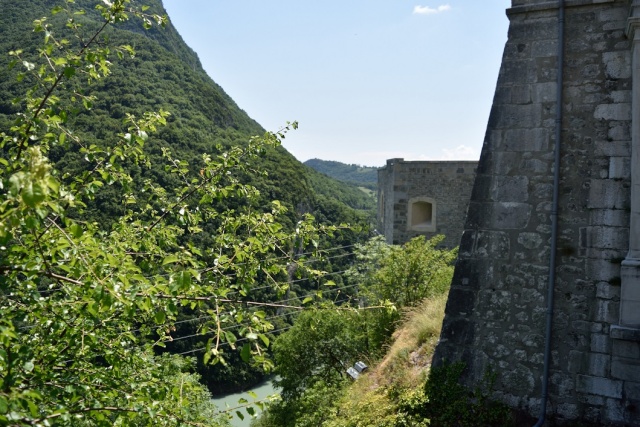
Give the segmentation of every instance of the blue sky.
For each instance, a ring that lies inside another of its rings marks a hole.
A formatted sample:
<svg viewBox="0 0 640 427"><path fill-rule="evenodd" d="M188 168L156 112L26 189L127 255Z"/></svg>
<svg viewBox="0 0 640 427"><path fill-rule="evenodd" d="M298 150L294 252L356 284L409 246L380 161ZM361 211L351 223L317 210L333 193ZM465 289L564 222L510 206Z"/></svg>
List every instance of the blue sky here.
<svg viewBox="0 0 640 427"><path fill-rule="evenodd" d="M162 0L171 20L188 45L197 52L206 71L249 115L267 129L276 130L289 121L298 120L301 126L284 140L284 146L301 161L313 158L380 167L389 158L403 157L407 160L476 160L479 156L508 29L505 11L511 0L419 0L327 0L323 1L279 0Z"/></svg>

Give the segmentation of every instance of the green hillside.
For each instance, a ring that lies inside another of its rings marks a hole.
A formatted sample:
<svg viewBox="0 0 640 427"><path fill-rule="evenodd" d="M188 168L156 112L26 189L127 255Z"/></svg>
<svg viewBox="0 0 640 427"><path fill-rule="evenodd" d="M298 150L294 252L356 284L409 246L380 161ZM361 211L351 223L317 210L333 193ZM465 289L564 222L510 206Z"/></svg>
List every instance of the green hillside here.
<svg viewBox="0 0 640 427"><path fill-rule="evenodd" d="M68 99L60 98L57 106L71 109L72 113L61 118L81 139L84 146L108 147L126 127L123 122L130 113L139 117L146 111L168 110L167 124L148 136L145 147L151 167L130 163L126 165L133 180L132 186L143 195L145 179L158 184L172 197L177 197L185 182L192 182L204 168L203 154L216 155L232 147L246 146L252 136L264 134L265 130L245 113L204 71L196 54L185 43L170 23L163 29L155 25L147 31L138 20L132 20L106 29L100 36L100 43L111 46L130 45L135 49L135 56L120 58L112 51L109 58L113 63L110 76L88 82L86 78L76 79L75 91L67 91ZM213 198L210 203L220 212L238 212L249 206L252 211L271 212L271 201L278 200L288 209L282 225L292 232L305 214L310 212L322 224L354 224L354 230L340 230L330 235L322 235L317 247L331 251L335 261L321 267L329 271L340 271L353 260L346 248L367 238L373 205L370 197L355 188L310 170L281 147L264 150L256 166L245 171L242 179L257 188L261 194L257 200ZM0 0L0 133L10 130L18 113L25 110L25 104L13 101L31 87L41 87L36 78L28 73L21 77L25 62L41 63L42 58L38 51L45 32L33 32L33 20L49 15L47 22L57 28L64 27L67 14L61 13L51 16L50 11L57 5L66 5L64 0ZM70 210L70 216L89 224L96 223L106 234L127 210L120 186L107 185L95 190L95 195L88 199L86 209ZM63 185L72 186L76 178L94 167L82 147L70 143L71 134L66 141L47 147L47 155L53 162ZM217 365L213 368L200 367L211 390L222 392L226 386L243 388L262 374L245 366L237 370ZM74 15L74 22L83 25L79 32L68 31L64 35L75 49L81 50L86 38L101 25L95 5L103 2L94 0L77 0L70 6L74 9L84 9L85 13ZM213 216L194 237L178 237L181 245L193 244L204 252L212 247L217 225L226 219ZM166 345L173 352L187 351L203 342L195 338ZM188 164L193 171L183 176L171 172L163 153L169 148L176 170ZM196 335L200 324L180 323L175 335ZM161 0L144 0L144 4L152 6L147 13L165 13ZM294 295L303 295L311 289L301 276L293 289ZM12 58L8 51L23 50L16 67L9 67ZM266 301L275 300L275 295L264 292L251 296ZM86 98L85 108L77 108L70 98ZM180 319L190 316L189 310L182 310ZM78 68L77 73L89 73L87 69ZM334 280L340 285L340 276Z"/></svg>
<svg viewBox="0 0 640 427"><path fill-rule="evenodd" d="M109 78L96 81L85 94L97 96L90 111L80 111L74 119L74 126L89 143L105 138L122 128L122 120L130 113L138 115L146 111L165 110L169 112L168 125L150 138L148 147L154 161L161 157L163 147L169 147L177 158L197 165L203 153L214 153L224 148L247 142L250 137L264 132L260 125L253 120L205 73L195 52L187 46L170 23L165 29L154 27L147 31L135 19L108 30L103 35L110 45L130 44L136 51L135 57L119 60L114 56L115 65ZM339 211L326 216L339 222L354 219L354 209L361 210L365 202L354 196L340 197L342 193L354 193L350 187L341 187L327 179L314 177L312 185L309 171L282 147L264 154L261 171L268 171L268 177L257 174L251 178L264 197L264 203L276 199L284 203L289 209L292 225L299 212L327 211L323 205L327 196ZM6 54L0 55L0 127L7 128L19 107L11 102L25 85L16 83L17 67L9 71L7 67L10 58L6 53L19 48L25 51L24 57L36 56L35 48L43 35L33 32L33 20L49 14L52 7L63 2L48 0L23 0L19 2L1 0L2 12L0 16L0 52ZM53 160L70 172L82 169L85 163L78 151L54 150L50 153ZM110 215L121 213L120 202L107 194L99 199L94 209L95 217L108 224ZM76 17L83 24L85 34L97 26L98 12L94 10L95 1L77 0L74 7L83 8L87 13ZM175 186L174 178L157 168L150 171L140 171L140 178L150 178L162 183L168 190ZM144 3L151 6L148 12L166 13L160 0L149 0ZM335 198L330 194L322 194L318 199L316 189L323 193L323 188L338 188ZM48 21L54 24L63 18L60 13ZM69 37L74 44L80 42Z"/></svg>
<svg viewBox="0 0 640 427"><path fill-rule="evenodd" d="M338 180L346 183L371 190L376 190L377 186L377 174L378 168L374 167L363 166L355 164L347 164L335 161L330 161L318 159L311 159L304 162L305 165L321 173Z"/></svg>

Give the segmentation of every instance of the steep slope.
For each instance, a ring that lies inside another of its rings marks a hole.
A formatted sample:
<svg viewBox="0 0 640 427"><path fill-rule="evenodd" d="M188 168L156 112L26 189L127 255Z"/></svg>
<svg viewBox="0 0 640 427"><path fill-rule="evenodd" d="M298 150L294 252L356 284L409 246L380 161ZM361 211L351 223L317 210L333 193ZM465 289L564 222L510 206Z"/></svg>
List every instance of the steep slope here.
<svg viewBox="0 0 640 427"><path fill-rule="evenodd" d="M335 161L322 160L314 158L304 162L305 165L323 174L343 182L373 190L377 189L377 172L378 168L363 166L355 164L347 164Z"/></svg>
<svg viewBox="0 0 640 427"><path fill-rule="evenodd" d="M263 133L264 129L247 115L202 69L198 57L183 41L174 28L144 30L138 22L133 20L104 32L110 46L131 45L136 51L135 57L119 59L112 53L112 60L115 64L109 77L95 81L80 96L96 96L89 109L77 111L73 117L68 117L69 125L88 144L111 140L124 129L123 120L130 114L140 115L146 111L166 110L171 113L167 126L149 137L145 147L154 165L149 169L131 167L134 180L150 179L160 184L170 193L181 184L174 175L167 173L164 168L163 149L170 149L174 158L188 162L197 173L203 153L215 154L228 147L247 143L251 136ZM288 209L288 226L294 227L301 214L310 212L325 223L368 224L362 199L334 195L347 194L355 190L324 176L316 176L284 149L280 148L265 152L255 173L246 176L246 180L258 188L262 198L257 209L268 209L270 200L280 200ZM57 29L64 26L65 12L51 17L51 8L67 3L63 0L0 0L0 133L9 129L20 107L11 101L37 82L27 74L20 83L17 79L22 64L10 69L8 51L22 49L25 60L38 56L37 47L45 34L33 32L33 20L49 15L48 22ZM106 187L99 192L87 220L97 222L106 228L125 210L117 189ZM79 148L67 149L52 146L49 155L70 182L78 171L86 170L88 164ZM98 24L95 6L101 0L76 0L73 9L84 8L86 14L74 15L74 19L84 26L80 35L89 34ZM320 242L323 248L344 248L367 237L367 226L357 231L340 232ZM244 372L207 376L212 389L220 384L214 380L234 375L244 381ZM135 1L152 6L149 12L165 13L160 0ZM344 257L332 262L333 271L343 270L337 262L350 262L351 257ZM74 34L66 33L65 37L74 45L80 46L81 42ZM195 330L180 330L181 335L195 334ZM197 244L206 248L207 241L205 236ZM256 379L251 372L246 382Z"/></svg>
<svg viewBox="0 0 640 427"><path fill-rule="evenodd" d="M128 113L140 115L144 111L168 110L171 114L168 125L150 139L148 148L154 160L160 160L163 146L170 148L176 157L197 166L203 153L215 153L221 148L246 143L250 136L263 133L262 127L249 117L204 71L196 54L185 44L171 23L164 29L154 27L148 31L135 19L104 32L111 45L131 45L136 51L135 57L119 60L113 55L116 64L110 77L92 84L89 95L95 95L97 99L90 111L79 111L73 128L80 129L87 141L106 138L123 128L122 121ZM0 125L4 130L10 125L12 116L19 109L10 102L23 89L28 77L20 85L15 81L19 66L9 71L7 65L11 59L6 53L20 48L25 51L24 56L36 55L35 48L44 33L33 33L33 20L50 14L52 7L66 3L59 0L23 0L19 2L0 0L3 12L0 17ZM276 199L281 201L289 208L292 224L300 212L316 212L328 195L317 198L310 182L306 168L285 150L280 148L265 154L260 169L270 172L267 177L257 174L249 179L263 193L264 201ZM95 9L96 0L77 0L73 8L83 8L86 13L73 18L84 25L85 33L97 26L98 13ZM53 151L51 157L71 173L84 167L82 156L77 152ZM119 201L112 195L106 194L95 209L97 219L108 222L108 216L119 213ZM362 201L330 200L340 208L332 215L337 222L345 221L341 211L348 212L346 216L353 220L352 208L362 209ZM149 171L140 171L141 175L159 181L170 190L173 186L170 178L158 167ZM160 0L146 0L132 3L150 5L149 13L166 13ZM65 13L59 13L46 21L53 25L62 23ZM323 178L314 178L317 187L336 186ZM81 44L73 34L67 34L71 43Z"/></svg>

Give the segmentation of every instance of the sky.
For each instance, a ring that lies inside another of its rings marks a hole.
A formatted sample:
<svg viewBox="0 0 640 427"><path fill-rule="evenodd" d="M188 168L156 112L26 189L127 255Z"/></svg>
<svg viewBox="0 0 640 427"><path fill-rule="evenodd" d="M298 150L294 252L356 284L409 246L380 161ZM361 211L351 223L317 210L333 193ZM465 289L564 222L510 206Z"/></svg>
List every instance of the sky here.
<svg viewBox="0 0 640 427"><path fill-rule="evenodd" d="M282 145L300 161L316 158L366 166L382 166L390 157L411 160L478 160L481 149L508 29L505 11L510 5L510 0L326 0L322 1L280 0L162 0L170 19L187 44L195 50L208 74L238 105L267 130L277 131L289 121L299 121L299 129L288 134Z"/></svg>

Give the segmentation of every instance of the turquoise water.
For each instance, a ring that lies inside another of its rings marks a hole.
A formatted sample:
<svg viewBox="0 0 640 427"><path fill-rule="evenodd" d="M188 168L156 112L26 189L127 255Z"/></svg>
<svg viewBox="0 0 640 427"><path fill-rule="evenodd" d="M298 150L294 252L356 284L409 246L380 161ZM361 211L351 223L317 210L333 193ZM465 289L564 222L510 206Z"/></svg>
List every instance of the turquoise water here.
<svg viewBox="0 0 640 427"><path fill-rule="evenodd" d="M256 394L255 398L249 395L248 392L242 392L229 395L214 399L212 400L219 410L223 411L228 409L237 407L244 404L239 402L240 399L245 399L249 402L259 401L265 399L269 396L277 393L276 388L275 390L271 379L254 387L251 391ZM238 409L245 417L243 421L235 414L236 409L230 411L230 413L234 415L230 422L233 427L249 427L252 418L246 411L245 407ZM257 415L259 415L260 411L258 407L254 406Z"/></svg>

